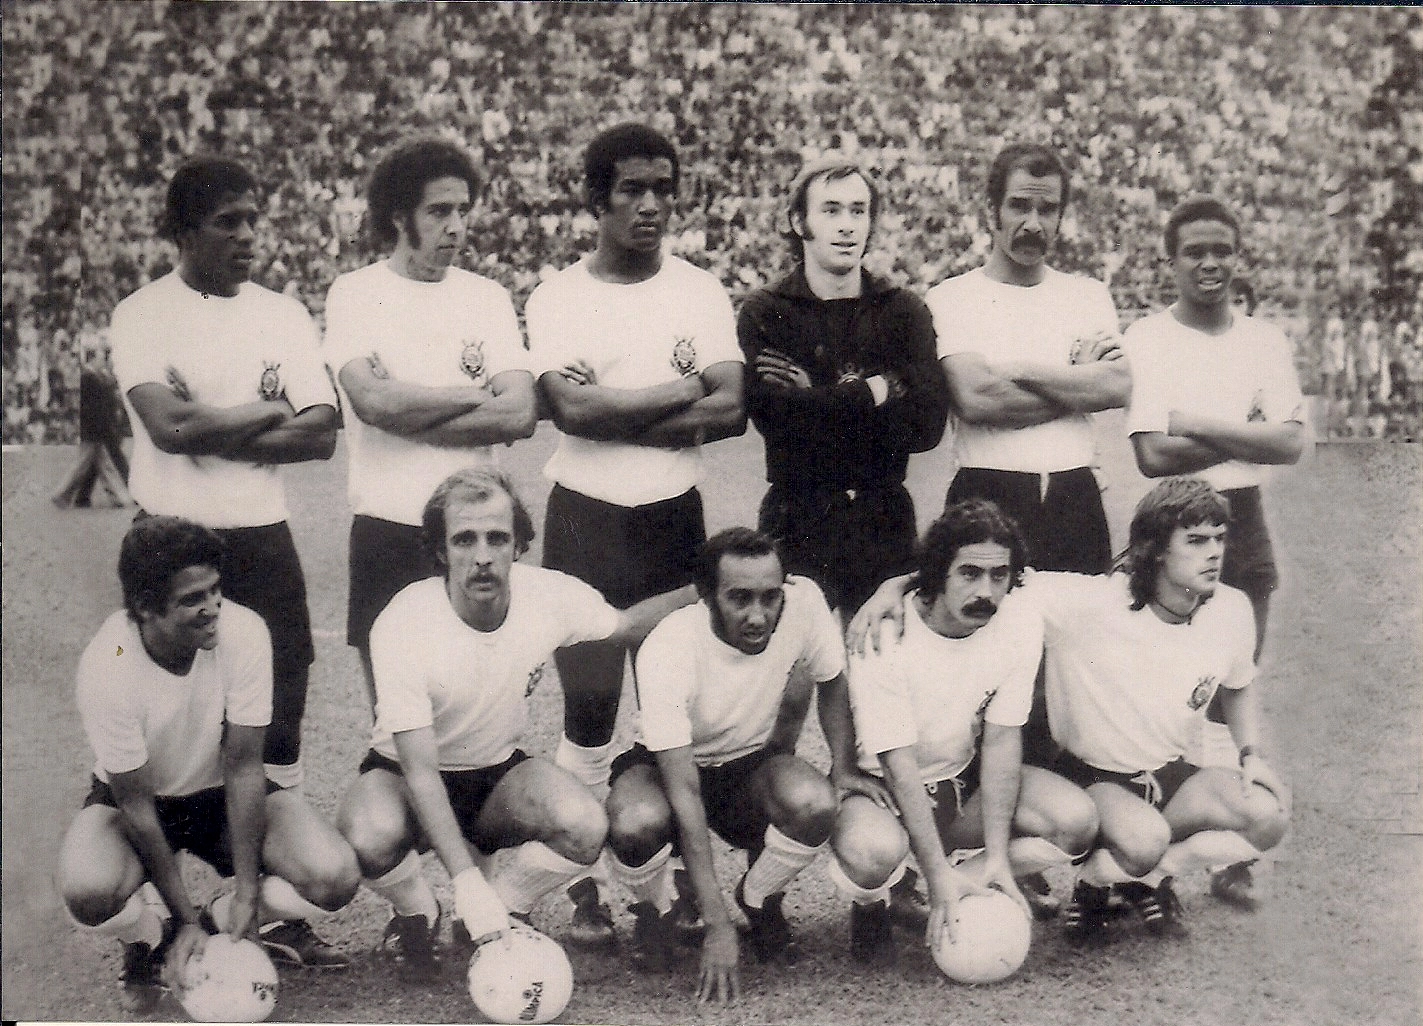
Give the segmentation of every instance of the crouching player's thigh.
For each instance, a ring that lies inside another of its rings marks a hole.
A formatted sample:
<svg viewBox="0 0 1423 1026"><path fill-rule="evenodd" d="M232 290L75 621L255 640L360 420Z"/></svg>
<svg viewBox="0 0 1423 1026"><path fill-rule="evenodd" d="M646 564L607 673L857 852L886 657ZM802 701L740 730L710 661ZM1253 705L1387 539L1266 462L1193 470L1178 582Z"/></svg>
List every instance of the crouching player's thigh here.
<svg viewBox="0 0 1423 1026"><path fill-rule="evenodd" d="M338 829L317 813L300 793L289 789L273 791L266 798L267 830L262 852L263 870L288 881L305 900L327 911L339 909L352 899L360 883L360 872L355 851Z"/></svg>
<svg viewBox="0 0 1423 1026"><path fill-rule="evenodd" d="M568 771L544 759L535 757L526 759L508 771L492 791L475 821L474 840L484 852L536 840L570 861L588 865L597 859L608 833L608 818L602 805L590 790Z"/></svg>

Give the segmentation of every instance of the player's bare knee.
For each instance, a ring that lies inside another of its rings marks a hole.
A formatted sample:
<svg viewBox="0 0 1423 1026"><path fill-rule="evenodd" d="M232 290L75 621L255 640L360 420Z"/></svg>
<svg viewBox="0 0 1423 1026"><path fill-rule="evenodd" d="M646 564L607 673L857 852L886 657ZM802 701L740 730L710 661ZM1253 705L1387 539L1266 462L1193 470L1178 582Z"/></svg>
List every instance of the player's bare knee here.
<svg viewBox="0 0 1423 1026"><path fill-rule="evenodd" d="M390 822L387 817L358 811L341 819L340 832L352 849L361 875L369 879L374 879L392 870L405 856L410 849L403 823Z"/></svg>
<svg viewBox="0 0 1423 1026"><path fill-rule="evenodd" d="M581 789L561 793L549 800L550 819L546 836L539 838L554 851L575 862L590 864L597 858L608 836L609 822L604 808L591 794Z"/></svg>
<svg viewBox="0 0 1423 1026"><path fill-rule="evenodd" d="M1084 794L1082 803L1065 804L1055 813L1053 828L1045 837L1059 848L1073 856L1084 854L1093 846L1099 831L1099 817L1094 803Z"/></svg>
<svg viewBox="0 0 1423 1026"><path fill-rule="evenodd" d="M1141 876L1151 871L1160 861L1170 842L1170 830L1163 818L1159 823L1140 824L1137 829L1123 836L1112 839L1109 847L1124 871L1133 876Z"/></svg>
<svg viewBox="0 0 1423 1026"><path fill-rule="evenodd" d="M857 826L844 828L838 823L832 838L832 847L835 855L847 877L858 886L868 889L873 889L883 885L908 854L907 836L900 830L871 829L869 824L861 821Z"/></svg>
<svg viewBox="0 0 1423 1026"><path fill-rule="evenodd" d="M1268 808L1258 809L1252 808L1250 822L1241 834L1258 850L1265 851L1275 847L1281 841L1289 826L1289 813L1274 802L1273 796L1268 797Z"/></svg>
<svg viewBox="0 0 1423 1026"><path fill-rule="evenodd" d="M104 886L97 881L65 879L60 881L61 894L68 910L75 920L85 926L92 927L101 924L119 913L128 899L128 894L120 894L117 886Z"/></svg>
<svg viewBox="0 0 1423 1026"><path fill-rule="evenodd" d="M829 838L835 825L838 803L833 786L819 773L806 767L787 767L785 772L777 773L771 788L772 823L786 835L803 844L819 845Z"/></svg>
<svg viewBox="0 0 1423 1026"><path fill-rule="evenodd" d="M672 839L673 829L669 810L664 801L625 801L616 803L610 798L608 809L609 828L607 842L622 863L628 866L638 866L643 864Z"/></svg>

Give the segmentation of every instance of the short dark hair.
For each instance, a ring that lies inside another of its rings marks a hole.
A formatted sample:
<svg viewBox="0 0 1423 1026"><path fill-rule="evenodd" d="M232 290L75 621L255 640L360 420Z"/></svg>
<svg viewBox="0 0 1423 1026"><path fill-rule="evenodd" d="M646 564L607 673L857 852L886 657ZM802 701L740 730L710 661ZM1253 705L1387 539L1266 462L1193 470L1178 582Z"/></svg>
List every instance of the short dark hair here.
<svg viewBox="0 0 1423 1026"><path fill-rule="evenodd" d="M1179 240L1180 229L1186 224L1204 221L1216 221L1224 224L1232 230L1237 247L1241 237L1241 224L1234 212L1222 201L1214 197L1202 195L1194 195L1183 199L1170 213L1164 228L1164 242L1167 258L1174 258Z"/></svg>
<svg viewBox="0 0 1423 1026"><path fill-rule="evenodd" d="M501 492L508 495L512 503L515 558L522 556L528 549L535 535L532 518L508 478L502 472L476 467L467 467L452 474L437 487L423 508L420 541L425 553L442 572L449 571L446 549L446 515L448 507L456 497L485 501Z"/></svg>
<svg viewBox="0 0 1423 1026"><path fill-rule="evenodd" d="M256 178L246 166L232 159L216 156L200 156L185 161L175 172L168 185L164 211L158 226L158 236L175 243L184 235L199 228L207 217L226 197L256 192L258 185Z"/></svg>
<svg viewBox="0 0 1423 1026"><path fill-rule="evenodd" d="M407 217L419 206L427 184L439 178L452 177L463 180L468 186L472 200L479 188L478 174L471 157L461 146L442 138L420 137L399 143L382 158L372 172L367 187L367 227L372 242L377 249L388 250L394 247L399 239L395 219Z"/></svg>
<svg viewBox="0 0 1423 1026"><path fill-rule="evenodd" d="M1230 507L1228 499L1203 480L1189 477L1169 477L1158 483L1138 503L1130 525L1128 547L1116 560L1114 570L1128 574L1133 611L1144 607L1153 599L1158 571L1173 532L1178 528L1187 528L1206 523L1219 526L1228 523Z"/></svg>
<svg viewBox="0 0 1423 1026"><path fill-rule="evenodd" d="M868 171L856 161L846 155L827 155L807 162L792 182L787 213L788 238L797 257L801 256L803 238L795 229L796 218L804 219L807 213L808 193L811 184L816 181L832 182L858 175L865 182L869 192L870 237L872 238L880 206L880 194L878 186Z"/></svg>
<svg viewBox="0 0 1423 1026"><path fill-rule="evenodd" d="M208 528L183 518L168 516L147 516L135 521L122 539L117 568L126 612L137 621L141 612L162 612L168 603L173 579L183 570L195 566L205 566L221 572L224 545L218 536Z"/></svg>
<svg viewBox="0 0 1423 1026"><path fill-rule="evenodd" d="M641 123L629 122L607 129L594 138L585 152L584 165L585 188L588 207L595 216L599 216L608 204L619 161L634 158L656 159L668 158L672 165L674 188L678 182L680 170L677 152L671 141L654 129Z"/></svg>
<svg viewBox="0 0 1423 1026"><path fill-rule="evenodd" d="M781 559L778 544L772 537L758 530L742 526L724 529L703 542L697 552L694 582L699 596L705 601L711 601L718 585L721 557L728 555L746 558L774 555Z"/></svg>
<svg viewBox="0 0 1423 1026"><path fill-rule="evenodd" d="M1020 586L1027 561L1027 548L1018 525L994 503L986 499L971 498L947 506L941 516L929 526L916 546L917 586L920 595L928 601L933 601L943 592L949 570L958 551L968 545L990 542L1004 546L1010 553L1011 587Z"/></svg>
<svg viewBox="0 0 1423 1026"><path fill-rule="evenodd" d="M1007 181L1014 170L1023 170L1035 177L1057 176L1061 182L1061 211L1065 211L1070 201L1071 177L1065 165L1054 149L1042 144L1025 142L1008 144L996 155L990 165L987 180L987 199L996 225L1001 206L1006 194Z"/></svg>

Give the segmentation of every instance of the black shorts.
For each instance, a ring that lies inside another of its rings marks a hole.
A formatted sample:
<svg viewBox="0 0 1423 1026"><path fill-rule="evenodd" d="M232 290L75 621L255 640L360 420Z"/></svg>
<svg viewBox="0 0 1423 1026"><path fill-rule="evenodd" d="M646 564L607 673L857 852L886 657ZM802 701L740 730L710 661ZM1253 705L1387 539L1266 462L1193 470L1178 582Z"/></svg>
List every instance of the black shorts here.
<svg viewBox="0 0 1423 1026"><path fill-rule="evenodd" d="M958 470L947 492L946 506L971 497L993 501L1017 523L1028 549L1028 564L1037 570L1106 574L1111 567L1111 547L1108 526L1099 488L1093 471L1087 467L1049 473L1045 493L1042 474L967 467Z"/></svg>
<svg viewBox="0 0 1423 1026"><path fill-rule="evenodd" d="M1225 490L1221 493L1229 502L1230 511L1227 525L1226 546L1221 566L1220 583L1239 589L1255 603L1266 600L1278 585L1278 574L1268 529L1264 515L1262 497L1258 487Z"/></svg>
<svg viewBox="0 0 1423 1026"><path fill-rule="evenodd" d="M476 825L478 817L490 795L507 773L529 757L522 749L515 749L509 758L497 765L469 770L441 770L440 775L445 787L451 807L462 832L467 839L476 843ZM379 768L404 777L400 763L374 750L369 750L358 768L358 776ZM428 840L422 837L420 851L429 850Z"/></svg>
<svg viewBox="0 0 1423 1026"><path fill-rule="evenodd" d="M570 574L591 585L613 606L623 610L645 599L688 585L694 581L697 549L706 539L702 498L695 488L673 498L641 506L627 507L601 501L555 484L550 493L545 518L543 566Z"/></svg>
<svg viewBox="0 0 1423 1026"><path fill-rule="evenodd" d="M306 670L315 659L304 576L288 524L282 523L257 527L219 529L214 532L224 541L225 550L221 581L223 595L257 612L267 624L272 640L274 682L304 678Z"/></svg>
<svg viewBox="0 0 1423 1026"><path fill-rule="evenodd" d="M159 821L166 839L174 852L186 850L209 864L223 877L231 877L234 873L224 787L214 787L183 796L155 796L155 804ZM109 783L92 776L90 789L83 803L82 808L98 805L119 808ZM266 795L281 789L269 779L266 783Z"/></svg>
<svg viewBox="0 0 1423 1026"><path fill-rule="evenodd" d="M913 570L916 535L915 514L912 499L902 484L894 483L861 490L805 490L774 484L762 499L758 520L760 529L778 540L787 571L813 579L824 593L828 604L849 613L856 611L885 579Z"/></svg>
<svg viewBox="0 0 1423 1026"><path fill-rule="evenodd" d="M1086 763L1068 751L1062 750L1052 770L1083 789L1096 783L1105 782L1118 784L1157 809L1162 809L1169 803L1184 783L1201 768L1180 757L1154 770L1134 773L1123 773L1105 770Z"/></svg>
<svg viewBox="0 0 1423 1026"><path fill-rule="evenodd" d="M347 631L347 644L363 650L368 648L371 627L391 599L408 585L440 572L419 541L422 528L358 514L353 518L349 540L349 581Z"/></svg>
<svg viewBox="0 0 1423 1026"><path fill-rule="evenodd" d="M754 795L752 777L767 761L779 753L762 749L719 766L697 766L702 799L708 826L731 846L744 850L759 850L763 847L765 831L770 821ZM648 765L657 770L656 755L638 743L618 756L611 765L610 782L614 782L625 771L639 765ZM674 853L680 853L680 833L674 835L673 844Z"/></svg>
<svg viewBox="0 0 1423 1026"><path fill-rule="evenodd" d="M973 759L958 775L933 783L924 784L924 788L934 807L935 819L941 834L961 815L964 806L980 787L981 759L976 753Z"/></svg>

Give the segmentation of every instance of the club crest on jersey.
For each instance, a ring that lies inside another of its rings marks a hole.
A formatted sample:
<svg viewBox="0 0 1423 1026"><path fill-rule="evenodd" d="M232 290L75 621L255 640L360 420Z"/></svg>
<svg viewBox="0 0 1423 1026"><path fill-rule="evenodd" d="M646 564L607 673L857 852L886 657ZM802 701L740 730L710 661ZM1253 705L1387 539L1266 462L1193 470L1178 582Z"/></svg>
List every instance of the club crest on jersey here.
<svg viewBox="0 0 1423 1026"><path fill-rule="evenodd" d="M283 392L279 371L280 364L264 361L264 367L259 380L259 393L262 400L271 401L278 399Z"/></svg>
<svg viewBox="0 0 1423 1026"><path fill-rule="evenodd" d="M485 372L484 342L477 340L470 340L464 343L459 360L461 371L477 383L483 383Z"/></svg>
<svg viewBox="0 0 1423 1026"><path fill-rule="evenodd" d="M525 698L530 697L533 693L544 675L546 663L540 661L530 672L527 679L525 690Z"/></svg>
<svg viewBox="0 0 1423 1026"><path fill-rule="evenodd" d="M684 378L697 372L697 356L694 344L691 338L679 337L675 339L670 362L674 369Z"/></svg>
<svg viewBox="0 0 1423 1026"><path fill-rule="evenodd" d="M1188 701L1188 705L1191 710L1198 710L1208 702L1215 688L1216 683L1213 677L1208 676L1200 678Z"/></svg>

